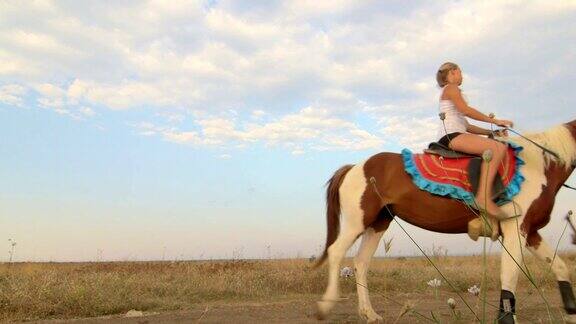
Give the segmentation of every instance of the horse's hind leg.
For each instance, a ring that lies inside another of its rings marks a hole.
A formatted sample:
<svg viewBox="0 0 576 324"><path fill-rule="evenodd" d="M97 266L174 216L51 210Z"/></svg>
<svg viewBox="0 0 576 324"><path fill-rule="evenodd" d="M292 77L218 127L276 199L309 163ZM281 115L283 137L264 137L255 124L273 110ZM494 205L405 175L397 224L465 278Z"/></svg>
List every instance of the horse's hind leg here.
<svg viewBox="0 0 576 324"><path fill-rule="evenodd" d="M364 227L352 226L346 226L347 224L343 226L337 239L328 249L328 262L329 266L328 279L328 286L322 300L318 302L318 313L317 315L319 319L324 319L339 299L339 274L341 262L350 246L354 243L360 234L364 231Z"/></svg>
<svg viewBox="0 0 576 324"><path fill-rule="evenodd" d="M542 240L541 236L537 233L529 234L528 241L528 249L539 259L547 263L555 275L558 282L561 295L565 310L570 316L570 322L576 321L576 303L572 287L570 281L570 273L568 268L564 262L546 242Z"/></svg>
<svg viewBox="0 0 576 324"><path fill-rule="evenodd" d="M361 317L369 322L381 321L383 319L374 311L370 301L367 280L367 273L370 262L379 244L380 240L388 227L392 219L391 217L384 217L386 218L379 219L365 231L362 237L362 242L357 255L355 258L355 265L358 299L359 299L358 310Z"/></svg>
<svg viewBox="0 0 576 324"><path fill-rule="evenodd" d="M342 220L338 237L334 243L327 248L329 268L328 277L328 286L322 300L318 302L318 311L317 316L321 319L325 318L339 298L339 274L341 262L349 248L364 231L366 228L364 225L364 211L361 206L361 200L365 190L367 182L363 173L363 169L361 165L357 165L349 171L339 189Z"/></svg>

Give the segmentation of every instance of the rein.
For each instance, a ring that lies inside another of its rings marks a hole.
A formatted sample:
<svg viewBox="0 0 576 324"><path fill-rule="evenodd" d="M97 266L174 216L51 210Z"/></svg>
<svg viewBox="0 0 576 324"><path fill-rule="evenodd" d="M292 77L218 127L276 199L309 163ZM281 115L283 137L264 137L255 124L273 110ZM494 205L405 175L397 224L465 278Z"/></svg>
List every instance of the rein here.
<svg viewBox="0 0 576 324"><path fill-rule="evenodd" d="M541 149L546 153L547 153L553 156L558 159L560 159L559 155L555 152L543 146L528 138L511 128L506 127L505 129L512 132L517 135L528 141ZM576 188L568 185L566 184L562 184L562 186L573 190L576 190ZM572 169L576 168L576 162L572 164Z"/></svg>
<svg viewBox="0 0 576 324"><path fill-rule="evenodd" d="M521 134L510 128L506 128L506 130L508 130L512 132L526 140L530 142L541 149L545 152L550 154L555 157L555 158L560 159L559 155L555 152L545 147L526 137Z"/></svg>

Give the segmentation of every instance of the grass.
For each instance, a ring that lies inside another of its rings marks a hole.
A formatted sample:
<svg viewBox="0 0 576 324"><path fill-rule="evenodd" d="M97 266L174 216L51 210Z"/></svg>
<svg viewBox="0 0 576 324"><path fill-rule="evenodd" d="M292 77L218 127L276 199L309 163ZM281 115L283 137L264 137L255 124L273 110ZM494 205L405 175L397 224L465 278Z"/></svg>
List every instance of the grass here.
<svg viewBox="0 0 576 324"><path fill-rule="evenodd" d="M326 286L326 267L316 271L310 269L311 264L308 260L298 259L294 260L262 260L147 262L83 263L26 263L0 264L0 321L88 317L123 313L133 309L144 311L180 310L195 305L212 302L266 301L272 297L288 299L302 297L321 296ZM373 294L384 292L388 295L408 292L430 294L430 289L426 283L431 279L440 277L424 258L378 258L373 261L369 273L369 284ZM467 289L473 285L479 285L482 278L482 256L454 257L436 255L433 260L461 293L468 294ZM542 289L557 289L556 281L547 266L530 257L527 263ZM487 263L489 271L486 279L488 291L499 291L499 256L488 256ZM342 280L342 292L347 295L356 291L354 280ZM528 293L533 293L526 279L521 277L519 284ZM563 255L569 266L573 266L576 255ZM439 289L447 292L452 290L444 283ZM347 259L342 266L352 266L352 259Z"/></svg>

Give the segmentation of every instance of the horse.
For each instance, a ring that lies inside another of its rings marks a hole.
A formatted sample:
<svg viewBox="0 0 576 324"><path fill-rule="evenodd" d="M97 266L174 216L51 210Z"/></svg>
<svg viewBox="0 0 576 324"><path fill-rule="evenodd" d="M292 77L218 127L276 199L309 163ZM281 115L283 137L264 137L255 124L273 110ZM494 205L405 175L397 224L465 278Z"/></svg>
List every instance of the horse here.
<svg viewBox="0 0 576 324"><path fill-rule="evenodd" d="M350 246L361 236L362 240L354 261L357 286L359 316L370 322L382 321L382 317L375 312L370 301L367 280L368 267L381 238L395 217L426 230L442 233L466 233L468 223L478 215L461 201L429 193L418 188L405 170L401 154L383 152L373 155L361 163L346 165L337 170L327 182L326 203L327 234L325 248L315 267L321 266L328 259L328 284L322 299L317 302L317 319L325 319L339 299L339 270L341 262ZM576 321L576 303L570 280L569 271L565 263L542 237L538 231L549 223L556 195L575 168L576 156L576 119L541 132L524 136L499 138L524 147L518 156L525 161L522 170L525 179L513 202L500 207L510 215L514 204L520 205L521 215L513 219L506 219L499 222L503 245L508 253L501 253L501 291L498 323L514 323L516 318L514 303L519 270L517 262L522 263L522 252L526 248L539 259L547 263L557 279L567 317L573 317ZM545 153L542 148L557 152L555 156Z"/></svg>

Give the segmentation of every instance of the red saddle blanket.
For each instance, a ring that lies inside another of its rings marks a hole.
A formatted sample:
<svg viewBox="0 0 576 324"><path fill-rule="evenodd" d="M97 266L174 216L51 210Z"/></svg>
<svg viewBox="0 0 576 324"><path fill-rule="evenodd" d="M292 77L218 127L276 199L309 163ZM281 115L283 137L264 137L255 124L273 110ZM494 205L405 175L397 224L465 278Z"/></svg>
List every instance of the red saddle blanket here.
<svg viewBox="0 0 576 324"><path fill-rule="evenodd" d="M411 175L413 182L421 189L437 195L447 196L464 201L469 204L474 203L474 189L472 183L477 185L479 174L469 174L469 167L473 159L478 157L470 157L448 158L433 154L413 154L409 149L404 149L401 154L403 158L406 172ZM499 194L496 202L500 205L509 201L520 192L520 188L524 178L521 173L520 169L524 162L518 155L523 148L512 143L508 143L509 145L506 156L503 161L498 167L498 172L501 178L502 190Z"/></svg>
<svg viewBox="0 0 576 324"><path fill-rule="evenodd" d="M447 184L459 187L469 192L473 190L469 179L468 166L473 157L453 158L447 158L434 154L413 154L414 163L420 172L420 175L428 180L438 183ZM502 179L503 185L506 186L511 182L515 174L516 168L516 158L514 149L509 147L503 162L499 164L498 172Z"/></svg>

